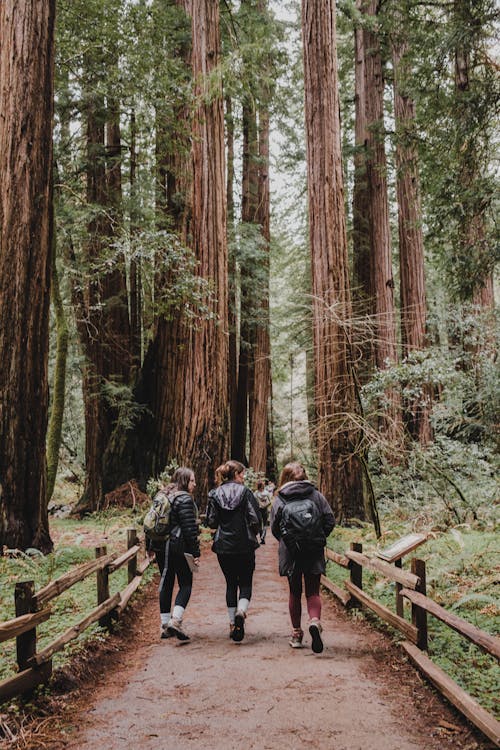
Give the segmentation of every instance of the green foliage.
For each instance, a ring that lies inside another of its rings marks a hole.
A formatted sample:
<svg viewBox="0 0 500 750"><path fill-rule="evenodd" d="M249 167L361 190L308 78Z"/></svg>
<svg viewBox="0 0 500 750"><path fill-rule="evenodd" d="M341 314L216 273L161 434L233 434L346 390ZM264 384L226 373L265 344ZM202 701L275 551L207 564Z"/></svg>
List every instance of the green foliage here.
<svg viewBox="0 0 500 750"><path fill-rule="evenodd" d="M36 591L73 568L94 558L95 554L94 547L103 543L107 544L108 552L126 550L126 529L138 524L138 519L129 512L113 510L89 515L84 522L68 519L63 520L55 519L51 520L51 533L56 539L54 551L48 555L19 553L14 557L0 556L0 622L15 617L14 602L14 590L16 582L34 580ZM73 624L78 622L96 606L96 588L95 575L91 575L83 581L78 583L51 602L52 613L49 620L37 627L37 647L40 651ZM54 655L54 664L56 668L68 662L72 653L94 638L107 638L107 633L96 624L87 629L74 641L62 651ZM0 680L13 675L16 670L15 638L0 644ZM110 596L121 590L127 585L127 571L126 566L110 576Z"/></svg>
<svg viewBox="0 0 500 750"><path fill-rule="evenodd" d="M366 525L356 529L336 528L327 543L336 552L343 553L352 541L363 542L363 552L370 554L387 546L400 537L416 528L429 532L429 540L411 555L426 560L427 595L445 608L489 633L498 634L500 627L500 612L495 590L495 570L500 562L496 535L492 522L487 530L463 526L441 531L438 524L433 523L434 511L430 506L426 524L422 525L417 518L412 518L412 507L406 513L402 507L397 515L390 509L380 507L384 532L378 546L373 530ZM486 654L443 623L428 615L429 652L432 659L487 709L495 713L498 709L495 700L495 688L499 679L499 667L494 658ZM395 584L368 570L363 569L363 590L395 612ZM348 571L329 561L326 574L340 586L348 576ZM405 599L405 618L409 620L411 613L410 603ZM398 639L403 638L401 634L384 625ZM409 562L405 559L404 568L408 570ZM381 623L368 613L370 620Z"/></svg>

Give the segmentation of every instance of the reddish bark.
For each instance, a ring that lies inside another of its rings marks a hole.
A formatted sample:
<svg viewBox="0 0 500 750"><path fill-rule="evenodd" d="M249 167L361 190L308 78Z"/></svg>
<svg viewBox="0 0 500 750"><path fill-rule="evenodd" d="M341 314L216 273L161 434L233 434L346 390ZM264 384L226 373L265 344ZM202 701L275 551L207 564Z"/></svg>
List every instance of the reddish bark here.
<svg viewBox="0 0 500 750"><path fill-rule="evenodd" d="M308 196L312 277L315 368L315 398L317 419L318 475L320 489L330 500L338 517L348 518L365 516L361 464L357 453L359 437L347 415L356 413L356 399L352 368L352 356L346 327L351 317L351 311L341 153L338 82L336 52L335 7L333 0L302 0L302 23L304 58Z"/></svg>
<svg viewBox="0 0 500 750"><path fill-rule="evenodd" d="M0 388L0 547L19 548L36 547L47 553L52 547L48 526L46 499L46 468L45 445L48 410L47 362L53 220L52 195L52 154L55 0L40 0L35 3L20 3L15 0L3 0L0 6Z"/></svg>

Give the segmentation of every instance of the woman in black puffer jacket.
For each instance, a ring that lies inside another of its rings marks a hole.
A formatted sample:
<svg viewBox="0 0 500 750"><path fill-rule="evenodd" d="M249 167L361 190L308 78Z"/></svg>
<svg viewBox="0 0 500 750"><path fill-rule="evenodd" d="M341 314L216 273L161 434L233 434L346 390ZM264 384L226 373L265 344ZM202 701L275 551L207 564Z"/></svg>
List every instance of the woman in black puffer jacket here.
<svg viewBox="0 0 500 750"><path fill-rule="evenodd" d="M196 486L194 474L190 468L180 467L174 473L171 484L163 490L171 498L170 523L171 531L167 542L152 543L149 551L154 553L161 575L159 592L161 625L161 638L175 637L184 641L190 639L183 627L182 622L185 609L191 596L193 575L184 553L193 555L195 565L199 565L200 551L198 536L199 530L197 509L192 494ZM179 587L172 613L170 608L176 576Z"/></svg>
<svg viewBox="0 0 500 750"><path fill-rule="evenodd" d="M216 529L212 549L217 555L220 566L226 580L226 601L230 624L230 638L237 643L244 639L244 623L252 592L252 583L255 566L255 550L259 545L257 535L261 530L261 518L257 502L253 494L244 484L245 467L240 462L229 460L215 471L220 486L209 493L207 512L207 523L210 528Z"/></svg>

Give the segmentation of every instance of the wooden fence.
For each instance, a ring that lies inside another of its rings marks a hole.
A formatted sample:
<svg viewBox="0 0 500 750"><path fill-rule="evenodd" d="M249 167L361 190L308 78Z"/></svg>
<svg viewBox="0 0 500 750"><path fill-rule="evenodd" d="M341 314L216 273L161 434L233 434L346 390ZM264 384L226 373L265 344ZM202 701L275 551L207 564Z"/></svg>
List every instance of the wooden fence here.
<svg viewBox="0 0 500 750"><path fill-rule="evenodd" d="M0 682L0 702L30 690L48 680L52 673L52 655L76 638L90 625L97 621L102 626L110 628L113 620L118 619L141 582L143 574L149 564L148 558L138 562L138 554L141 547L135 529L127 529L127 550L122 554L117 553L108 554L105 546L96 547L96 558L73 569L35 592L33 581L17 583L15 587L15 618L0 624L0 643L15 637L19 673ZM51 612L48 603L77 583L96 573L97 595L97 607L79 622L68 629L42 650L37 651L37 626L49 619ZM126 564L128 565L128 584L124 590L110 597L108 576Z"/></svg>
<svg viewBox="0 0 500 750"><path fill-rule="evenodd" d="M327 548L326 553L327 559L348 570L350 574L344 589L322 575L322 584L338 598L345 607L368 607L382 619L404 634L406 638L401 645L410 659L425 676L434 684L437 689L493 742L500 746L500 724L495 717L483 708L425 654L428 644L427 613L431 614L472 642L484 651L500 660L500 639L489 634L443 608L426 595L426 582L425 561L415 558L411 559L411 572L402 570L401 558L393 564L363 554L361 544L353 543L343 556ZM363 591L362 579L364 567L381 575L396 583L396 612L378 602ZM404 619L403 597L411 601L411 622Z"/></svg>

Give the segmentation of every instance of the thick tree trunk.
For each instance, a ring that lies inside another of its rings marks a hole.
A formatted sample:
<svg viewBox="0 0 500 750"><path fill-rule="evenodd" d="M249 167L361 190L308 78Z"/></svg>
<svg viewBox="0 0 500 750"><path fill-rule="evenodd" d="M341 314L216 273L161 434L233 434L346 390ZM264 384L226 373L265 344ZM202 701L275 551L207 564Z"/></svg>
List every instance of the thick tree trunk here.
<svg viewBox="0 0 500 750"><path fill-rule="evenodd" d="M357 411L352 365L352 355L347 328L351 315L351 309L342 171L338 84L336 54L335 8L333 0L302 0L302 25L304 56L307 163L312 280L315 364L315 386L318 444L318 476L320 490L329 498L338 518L365 518L361 465L358 453L360 435L350 419Z"/></svg>
<svg viewBox="0 0 500 750"><path fill-rule="evenodd" d="M401 25L396 29L392 49L394 73L394 111L396 123L396 161L397 173L396 184L398 207L402 352L404 358L412 351L420 351L426 347L426 300L422 222L417 154L412 135L415 125L415 103L404 91L405 78L409 73L405 59L408 49L402 26L402 19L398 19ZM433 436L429 419L431 390L427 387L421 397L413 402L405 404L405 422L409 433L423 445L428 444Z"/></svg>
<svg viewBox="0 0 500 750"><path fill-rule="evenodd" d="M366 170L368 195L368 211L371 235L371 277L373 281L375 325L375 361L378 369L384 369L397 362L397 347L394 299L394 281L392 267L385 147L384 140L383 94L384 84L378 32L372 28L377 16L377 0L369 0L361 6L362 12L367 15L371 23L363 28L367 146ZM401 423L400 395L393 389L385 393L389 405L380 421L380 425L392 447L400 445Z"/></svg>
<svg viewBox="0 0 500 750"><path fill-rule="evenodd" d="M0 381L0 547L21 548L36 547L47 553L52 547L48 526L46 495L46 465L45 444L48 408L47 363L53 221L52 192L52 152L55 0L45 0L34 3L19 3L15 0L3 0L0 6Z"/></svg>
<svg viewBox="0 0 500 750"><path fill-rule="evenodd" d="M194 117L192 154L193 158L193 210L192 227L193 249L199 262L199 274L212 283L216 298L208 303L213 319L200 321L199 327L191 332L188 348L190 361L185 373L185 398L180 406L181 418L176 423L179 442L178 458L190 460L197 478L198 496L205 500L207 492L213 484L215 469L227 456L229 445L228 371L228 274L225 179L224 122L222 85L214 85L212 73L220 61L219 5L208 0L200 0L192 6L193 73L199 107Z"/></svg>
<svg viewBox="0 0 500 750"><path fill-rule="evenodd" d="M353 341L358 374L361 382L365 382L373 371L375 362L374 339L372 332L374 308L374 293L371 263L371 241L370 220L368 211L369 197L366 166L368 139L366 116L365 64L364 36L362 26L356 25L354 31L355 71L355 143L353 205L353 286L352 291L355 325L353 331ZM364 0L356 0L356 7L359 11Z"/></svg>

